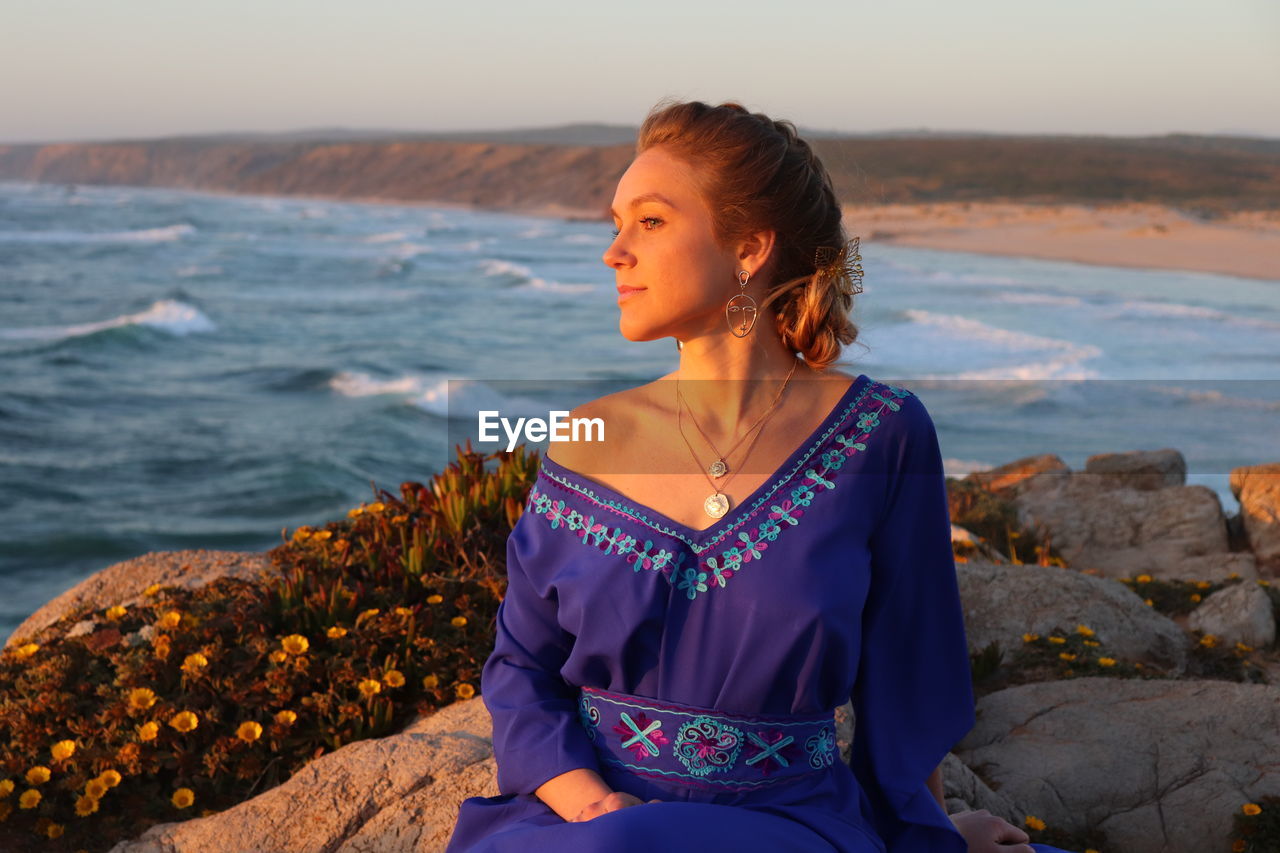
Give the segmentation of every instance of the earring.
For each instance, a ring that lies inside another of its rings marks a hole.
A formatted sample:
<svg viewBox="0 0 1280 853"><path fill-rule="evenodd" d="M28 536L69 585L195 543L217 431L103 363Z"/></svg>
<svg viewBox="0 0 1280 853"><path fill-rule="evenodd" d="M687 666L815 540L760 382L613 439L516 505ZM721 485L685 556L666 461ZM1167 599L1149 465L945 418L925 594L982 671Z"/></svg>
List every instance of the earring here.
<svg viewBox="0 0 1280 853"><path fill-rule="evenodd" d="M754 326L757 315L757 305L754 299L746 294L745 290L751 274L745 270L741 270L737 276L741 291L729 299L725 307L726 319L731 333L740 338L746 337L751 331Z"/></svg>

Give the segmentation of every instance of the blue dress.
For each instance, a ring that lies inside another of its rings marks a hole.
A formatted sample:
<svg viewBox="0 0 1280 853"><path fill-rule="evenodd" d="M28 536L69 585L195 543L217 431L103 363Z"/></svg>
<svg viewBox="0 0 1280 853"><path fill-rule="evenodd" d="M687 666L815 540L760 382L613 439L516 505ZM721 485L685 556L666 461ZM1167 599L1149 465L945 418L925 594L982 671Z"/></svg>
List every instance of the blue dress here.
<svg viewBox="0 0 1280 853"><path fill-rule="evenodd" d="M499 796L463 800L447 853L501 853L754 850L855 853L966 853L967 845L930 792L925 780L976 722L969 661L952 549L942 459L933 421L915 393L861 375L769 480L705 531L689 528L545 457L508 545L508 592L498 611L495 646L481 673L482 698L492 717ZM593 768L610 787L647 801L582 822L566 822L532 793L545 781L575 768ZM820 719L851 698L856 719L850 764L841 761ZM807 726L808 762L800 740L784 737L788 723ZM1064 852L1038 843L1040 853Z"/></svg>

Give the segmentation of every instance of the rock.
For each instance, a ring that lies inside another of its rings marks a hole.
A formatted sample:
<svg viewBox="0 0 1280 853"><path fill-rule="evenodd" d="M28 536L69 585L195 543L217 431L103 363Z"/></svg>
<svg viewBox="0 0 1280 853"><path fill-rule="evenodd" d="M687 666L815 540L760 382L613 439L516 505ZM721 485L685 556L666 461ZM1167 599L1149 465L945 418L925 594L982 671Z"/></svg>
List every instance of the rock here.
<svg viewBox="0 0 1280 853"><path fill-rule="evenodd" d="M1276 639L1276 622L1270 597L1255 582L1245 581L1222 589L1209 596L1187 617L1188 628L1214 635L1230 645L1240 642L1257 649L1270 647Z"/></svg>
<svg viewBox="0 0 1280 853"><path fill-rule="evenodd" d="M1230 474L1230 489L1240 503L1243 525L1249 546L1263 571L1272 577L1280 576L1280 463L1272 463L1264 465L1246 466L1233 469Z"/></svg>
<svg viewBox="0 0 1280 853"><path fill-rule="evenodd" d="M1139 680L1094 677L1016 686L984 696L977 704L977 724L953 752L1015 806L1018 814L1035 814L1050 826L1078 832L1094 827L1106 833L1109 849L1140 853L1200 853L1224 849L1242 804L1280 793L1280 687L1216 681Z"/></svg>
<svg viewBox="0 0 1280 853"><path fill-rule="evenodd" d="M90 576L44 605L17 627L5 643L5 647L31 638L66 615L82 607L105 608L118 604L128 606L143 601L142 591L156 583L193 589L207 584L217 578L227 576L248 579L274 572L266 553L204 550L183 550L164 552L150 552L133 559L114 564Z"/></svg>
<svg viewBox="0 0 1280 853"><path fill-rule="evenodd" d="M496 767L492 754L491 720L480 696L418 718L397 735L355 742L314 760L282 784L222 812L202 818L153 826L137 839L116 844L109 853L168 853L228 850L228 839L235 839L235 850L263 853L321 850L343 853L440 853L451 836L460 802L470 796L497 796Z"/></svg>
<svg viewBox="0 0 1280 853"><path fill-rule="evenodd" d="M1081 622L1093 630L1104 652L1127 660L1150 662L1178 673L1185 672L1189 642L1183 630L1173 621L1146 605L1142 598L1120 582L1056 567L998 564L974 560L956 566L970 652L978 652L994 640L1007 652L1022 646L1022 633L1049 634L1055 627L1072 634Z"/></svg>
<svg viewBox="0 0 1280 853"><path fill-rule="evenodd" d="M1028 528L1041 528L1067 563L1076 569L1095 569L1109 578L1147 573L1157 578L1193 580L1224 579L1232 571L1239 571L1239 559L1229 551L1226 525L1218 495L1203 485L1176 486L1150 491L1116 487L1111 475L1079 472L1050 481L1036 476L1013 500L1020 524Z"/></svg>
<svg viewBox="0 0 1280 853"><path fill-rule="evenodd" d="M1042 474L1047 475L1038 482L1049 482L1069 474L1070 470L1063 460L1055 454L1042 454L1037 456L1027 457L984 471L970 473L963 479L968 482L972 482L1000 497L1007 499L1014 497L1034 478Z"/></svg>
<svg viewBox="0 0 1280 853"><path fill-rule="evenodd" d="M1098 454L1088 457L1085 468L1086 473L1105 475L1112 488L1130 488L1140 490L1154 490L1168 487L1186 485L1186 462L1181 453L1174 449L1167 448L1162 450Z"/></svg>

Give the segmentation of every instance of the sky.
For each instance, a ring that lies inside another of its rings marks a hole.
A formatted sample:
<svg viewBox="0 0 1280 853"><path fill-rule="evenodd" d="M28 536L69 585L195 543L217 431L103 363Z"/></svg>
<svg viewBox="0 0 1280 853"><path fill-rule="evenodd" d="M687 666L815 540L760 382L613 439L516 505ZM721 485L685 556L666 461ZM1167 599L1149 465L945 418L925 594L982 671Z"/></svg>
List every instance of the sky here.
<svg viewBox="0 0 1280 853"><path fill-rule="evenodd" d="M114 0L8 0L0 5L0 142L67 141L330 127L434 131L544 127L577 121L637 125L660 98L735 101L808 129L862 132L913 130L1132 135L1170 133L1228 133L1280 138L1280 3L1276 0L858 0L647 0L641 3L400 0Z"/></svg>

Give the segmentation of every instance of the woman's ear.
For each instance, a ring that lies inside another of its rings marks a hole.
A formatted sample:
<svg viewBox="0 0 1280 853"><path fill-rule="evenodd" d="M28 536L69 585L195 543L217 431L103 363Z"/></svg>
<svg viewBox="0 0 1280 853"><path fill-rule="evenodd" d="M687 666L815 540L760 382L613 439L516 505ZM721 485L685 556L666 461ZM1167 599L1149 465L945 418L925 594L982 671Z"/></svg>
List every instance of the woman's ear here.
<svg viewBox="0 0 1280 853"><path fill-rule="evenodd" d="M769 262L772 256L776 241L776 232L770 229L753 232L739 243L737 253L739 268L750 270L754 276L759 273Z"/></svg>

